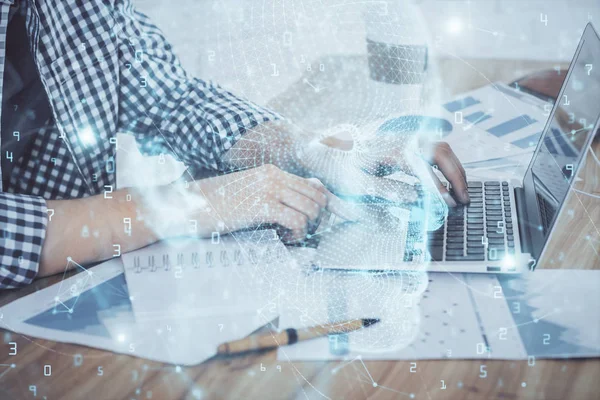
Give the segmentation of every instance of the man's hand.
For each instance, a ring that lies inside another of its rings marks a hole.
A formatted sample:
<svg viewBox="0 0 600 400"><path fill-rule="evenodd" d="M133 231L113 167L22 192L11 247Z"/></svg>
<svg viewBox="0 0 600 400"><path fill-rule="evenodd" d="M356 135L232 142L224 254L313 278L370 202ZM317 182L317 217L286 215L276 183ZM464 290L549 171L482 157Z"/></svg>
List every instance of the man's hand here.
<svg viewBox="0 0 600 400"><path fill-rule="evenodd" d="M398 133L383 135L377 134L377 126L361 129L344 126L329 129L334 134L317 138L313 133L304 131L284 121L277 121L273 123L262 124L246 133L225 156L224 162L236 168L253 168L266 163L271 163L284 170L303 177L317 177L329 188L339 193L359 195L368 194L389 198L390 194L395 193L393 200L409 202L414 200L416 193L411 185L383 177L396 171L401 170L422 180L430 178L426 174L435 175L431 169L422 174L417 174L414 170L424 170L415 163L421 163L423 159L437 167L453 186L456 199L462 203L468 203L469 199L466 190L466 177L462 166L448 144L441 142L429 142L424 138L418 138L413 134ZM455 207L457 203L434 175L432 181L439 189L447 204Z"/></svg>
<svg viewBox="0 0 600 400"><path fill-rule="evenodd" d="M445 142L436 142L432 146L428 161L437 167L452 186L452 189L455 196L461 203L465 204L469 203L470 199L468 194L467 187L466 173L463 167L449 145ZM432 178L438 189L449 206L453 207L458 206L456 202L433 171L431 171Z"/></svg>
<svg viewBox="0 0 600 400"><path fill-rule="evenodd" d="M145 246L161 239L183 235L210 237L213 232L227 233L264 224L277 224L286 230L282 239L289 241L304 239L310 230L316 228L325 210L347 219L356 219L356 211L331 194L318 179L305 179L283 171L272 165L265 165L257 168L197 181L187 185L179 183L149 188L125 189L115 191L109 198L102 195L72 200L51 200L46 204L56 212L48 224L47 234L43 245L39 276L45 276L64 271L69 257L81 264L99 261Z"/></svg>
<svg viewBox="0 0 600 400"><path fill-rule="evenodd" d="M420 169L418 165L423 159L428 163L427 172L447 204L452 207L458 206L456 200L466 205L470 200L467 189L466 174L463 167L449 145L445 142L421 143L420 157L417 157L417 149L410 149L414 144L405 136L391 137L375 137L362 143L359 148L362 153L359 157L350 155L353 147L344 141L345 150L335 149L339 152L346 152L346 155L332 154L331 158L353 158L344 168L339 168L341 176L337 180L336 186L349 187L360 186L364 188L369 186L378 188L385 187L396 192L402 198L407 201L413 194L406 184L382 177L398 171L424 180L416 171ZM435 166L439 170L452 186L453 197L434 172L431 166ZM320 142L332 148L337 141L327 138ZM324 182L329 183L331 177L322 177ZM376 190L381 197L390 198L381 194L382 190ZM372 177L365 177L369 173Z"/></svg>
<svg viewBox="0 0 600 400"><path fill-rule="evenodd" d="M282 238L284 241L303 240L312 229L317 227L325 210L344 217L343 203L329 192L319 180L302 178L281 170L275 166L269 164L255 168L203 180L193 184L191 190L202 195L211 211L196 213L200 220L198 224L200 236L210 236L211 231L219 231L225 233L265 224L276 224L286 229Z"/></svg>
<svg viewBox="0 0 600 400"><path fill-rule="evenodd" d="M448 205L452 207L458 206L456 200L466 205L470 201L467 189L466 172L448 143L444 142L431 142L421 139L419 152L422 158L429 164L427 171L437 188ZM363 169L376 176L384 176L399 171L423 179L417 172L419 160L416 153L416 146L405 136L376 138L368 141L366 146L369 150L370 158ZM434 172L432 166L436 167L452 186L453 197Z"/></svg>

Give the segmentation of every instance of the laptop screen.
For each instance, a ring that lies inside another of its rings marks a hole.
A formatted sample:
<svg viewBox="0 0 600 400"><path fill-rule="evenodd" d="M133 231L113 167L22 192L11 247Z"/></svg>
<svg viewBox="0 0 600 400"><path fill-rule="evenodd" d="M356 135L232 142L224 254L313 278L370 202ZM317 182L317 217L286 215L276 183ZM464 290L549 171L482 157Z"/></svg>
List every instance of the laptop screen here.
<svg viewBox="0 0 600 400"><path fill-rule="evenodd" d="M533 254L536 258L540 253L553 225L562 204L566 197L588 144L600 114L600 39L589 24L585 31L572 62L568 74L545 129L541 140L532 159L526 179L530 176L529 182L533 182L533 193L529 193L527 197L528 202L537 203L538 216L533 215L529 222L533 226L537 240L533 240Z"/></svg>

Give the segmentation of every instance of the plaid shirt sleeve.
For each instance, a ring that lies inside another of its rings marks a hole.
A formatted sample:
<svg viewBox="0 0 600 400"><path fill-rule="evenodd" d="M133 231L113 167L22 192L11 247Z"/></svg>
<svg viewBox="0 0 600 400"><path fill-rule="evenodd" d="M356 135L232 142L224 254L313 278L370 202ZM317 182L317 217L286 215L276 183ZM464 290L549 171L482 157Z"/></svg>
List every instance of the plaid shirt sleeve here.
<svg viewBox="0 0 600 400"><path fill-rule="evenodd" d="M47 221L47 210L45 200L40 197L0 192L0 289L15 288L29 284L34 279L38 272L42 245L45 237Z"/></svg>
<svg viewBox="0 0 600 400"><path fill-rule="evenodd" d="M232 94L215 84L190 77L186 73L160 30L143 14L134 9L129 0L118 1L115 7L116 13L120 58L122 62L120 89L120 129L134 134L144 154L155 155L168 152L188 166L218 170L223 168L222 155L248 130L261 123L280 118L277 114Z"/></svg>

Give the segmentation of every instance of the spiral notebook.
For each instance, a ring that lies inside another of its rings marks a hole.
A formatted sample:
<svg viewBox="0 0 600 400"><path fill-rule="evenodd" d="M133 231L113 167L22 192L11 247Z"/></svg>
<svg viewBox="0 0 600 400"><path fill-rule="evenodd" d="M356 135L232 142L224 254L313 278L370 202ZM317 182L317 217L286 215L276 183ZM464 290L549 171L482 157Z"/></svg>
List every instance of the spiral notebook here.
<svg viewBox="0 0 600 400"><path fill-rule="evenodd" d="M270 267L275 267L286 260L289 254L273 229L222 236L215 234L209 239L179 238L175 240L165 241L122 255L127 283L134 314L137 320L164 320L254 313L266 305L259 283L261 275Z"/></svg>

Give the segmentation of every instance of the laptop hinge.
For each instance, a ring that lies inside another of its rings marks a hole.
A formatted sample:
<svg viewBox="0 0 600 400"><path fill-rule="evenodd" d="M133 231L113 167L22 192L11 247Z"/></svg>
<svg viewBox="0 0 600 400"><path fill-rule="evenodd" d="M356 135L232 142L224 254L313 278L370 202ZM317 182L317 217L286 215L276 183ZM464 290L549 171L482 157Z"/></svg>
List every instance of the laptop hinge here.
<svg viewBox="0 0 600 400"><path fill-rule="evenodd" d="M517 224L519 231L521 250L522 253L531 253L531 237L526 223L527 219L527 211L525 201L525 193L523 187L518 187L514 189L517 217L518 219Z"/></svg>

